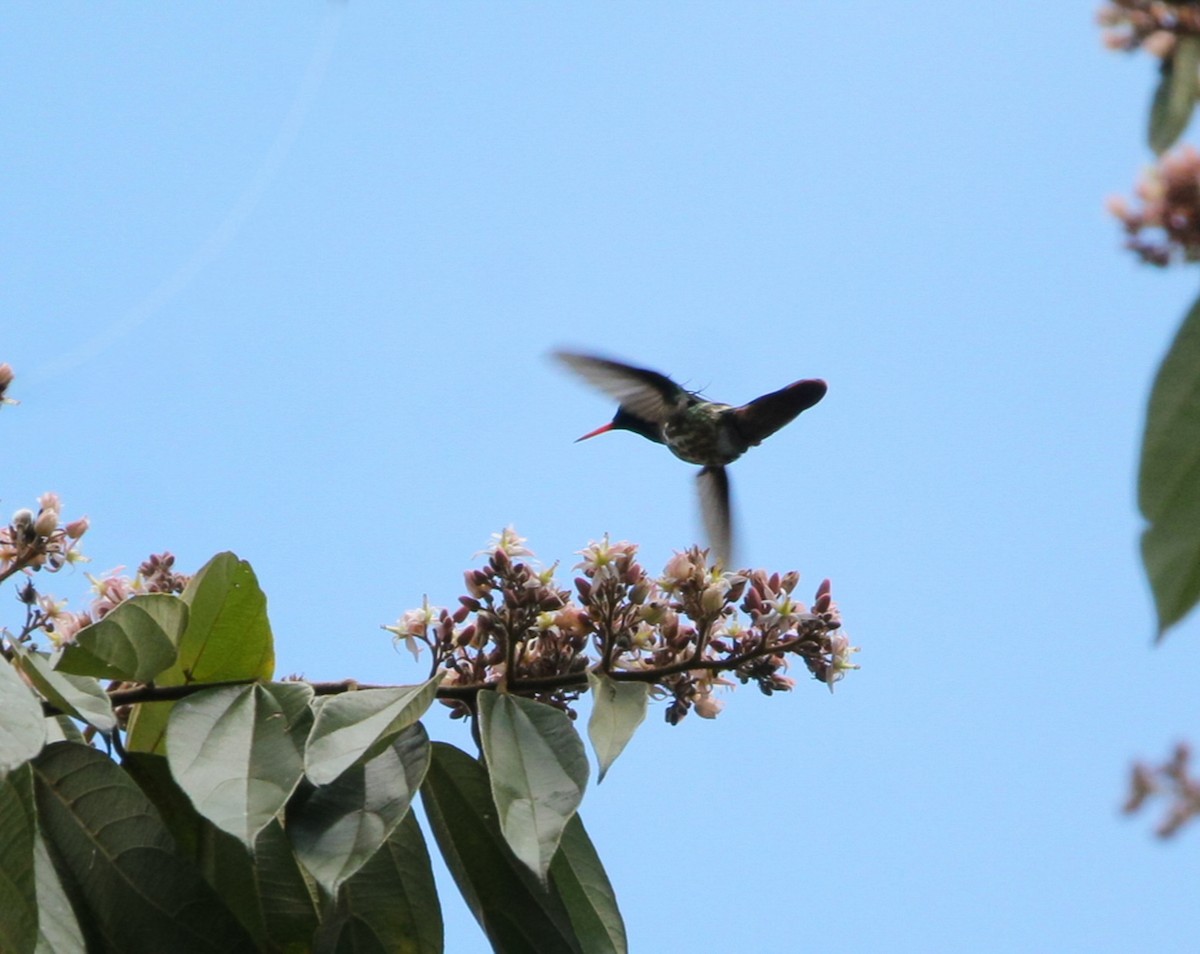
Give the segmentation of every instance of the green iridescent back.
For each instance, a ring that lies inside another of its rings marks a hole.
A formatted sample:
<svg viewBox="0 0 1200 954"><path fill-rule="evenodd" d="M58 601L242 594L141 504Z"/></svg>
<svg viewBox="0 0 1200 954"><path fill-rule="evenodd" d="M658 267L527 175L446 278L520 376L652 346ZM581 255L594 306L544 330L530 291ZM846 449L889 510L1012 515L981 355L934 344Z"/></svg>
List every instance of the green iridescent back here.
<svg viewBox="0 0 1200 954"><path fill-rule="evenodd" d="M734 409L729 405L699 400L673 415L663 424L663 433L666 444L675 456L690 463L706 466L720 466L730 463L740 457L746 448L727 419L727 413Z"/></svg>

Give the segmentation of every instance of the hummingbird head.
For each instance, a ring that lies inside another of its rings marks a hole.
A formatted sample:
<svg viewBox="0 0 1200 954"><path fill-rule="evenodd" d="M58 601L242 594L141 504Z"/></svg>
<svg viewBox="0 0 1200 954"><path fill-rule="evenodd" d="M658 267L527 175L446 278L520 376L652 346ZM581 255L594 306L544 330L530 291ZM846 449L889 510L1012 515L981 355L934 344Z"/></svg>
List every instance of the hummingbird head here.
<svg viewBox="0 0 1200 954"><path fill-rule="evenodd" d="M640 417L630 412L623 407L619 408L612 421L578 438L576 442L582 441L612 430L628 430L657 443L664 443L660 425Z"/></svg>

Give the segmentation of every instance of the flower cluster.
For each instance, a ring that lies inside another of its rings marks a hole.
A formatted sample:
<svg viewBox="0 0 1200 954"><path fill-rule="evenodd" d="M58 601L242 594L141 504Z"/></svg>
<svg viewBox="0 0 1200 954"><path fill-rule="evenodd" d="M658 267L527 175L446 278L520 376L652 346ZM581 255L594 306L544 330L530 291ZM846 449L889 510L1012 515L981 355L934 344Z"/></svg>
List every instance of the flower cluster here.
<svg viewBox="0 0 1200 954"><path fill-rule="evenodd" d="M652 684L657 695L669 700L665 718L675 724L691 710L704 717L715 717L723 705L713 693L718 686L753 683L765 694L792 689L795 681L785 674L792 659L799 658L814 677L832 688L854 666L849 641L840 631L841 620L827 580L821 584L810 607L792 598L799 574L769 574L761 570L730 573L708 565L708 552L696 547L673 556L660 577L651 577L636 560L636 545L604 539L581 550L573 592L556 584L553 567L539 571L522 539L509 529L496 537L483 566L465 572L466 591L453 611L423 604L386 629L415 654L426 647L432 652L431 672L445 672L442 685L462 690L446 700L461 715L468 713L472 688L497 684L573 713L570 705L586 688L586 671L593 668L617 680Z"/></svg>
<svg viewBox="0 0 1200 954"><path fill-rule="evenodd" d="M84 517L65 524L61 522L61 501L56 493L48 492L39 497L39 508L37 512L24 508L16 511L7 527L0 528L0 582L18 572L30 573L37 570L57 571L67 564L79 562L85 559L79 551L79 541L89 527L88 519Z"/></svg>
<svg viewBox="0 0 1200 954"><path fill-rule="evenodd" d="M1133 209L1123 198L1115 197L1108 201L1108 210L1122 222L1127 236L1126 246L1132 250L1146 263L1165 267L1172 259L1181 258L1186 261L1200 260L1200 154L1193 147L1185 145L1165 155L1144 173L1136 191L1141 204L1141 209ZM1141 233L1151 229L1151 235L1148 239Z"/></svg>
<svg viewBox="0 0 1200 954"><path fill-rule="evenodd" d="M1159 58L1165 58L1173 52L1176 38L1181 33L1200 33L1200 10L1192 6L1151 0L1115 0L1101 8L1097 15L1098 22L1104 29L1103 42L1110 49L1131 52L1141 48Z"/></svg>
<svg viewBox="0 0 1200 954"><path fill-rule="evenodd" d="M1160 766L1155 767L1140 763L1135 765L1132 772L1130 793L1122 810L1128 815L1138 811L1152 796L1163 795L1170 799L1166 816L1155 832L1160 838L1172 837L1190 820L1200 814L1200 780L1189 775L1190 747L1185 743L1180 743L1176 747L1172 757Z"/></svg>
<svg viewBox="0 0 1200 954"><path fill-rule="evenodd" d="M65 566L87 561L79 549L80 540L90 525L86 517L63 524L60 516L61 503L57 494L49 492L40 496L38 513L28 509L18 510L7 527L0 528L0 581L20 572L27 577L17 596L26 607L26 621L16 639L29 642L35 632L42 631L56 647L69 642L80 629L102 618L117 605L132 596L144 593L180 593L186 585L189 577L173 572L174 556L168 553L152 556L141 564L135 577L123 576L121 566L99 577L87 574L94 594L88 610L76 612L67 609L67 600L37 591L32 574L42 570L54 573Z"/></svg>
<svg viewBox="0 0 1200 954"><path fill-rule="evenodd" d="M7 390L15 376L12 367L6 363L0 363L0 408L5 404L15 404L19 403L14 399L6 396Z"/></svg>

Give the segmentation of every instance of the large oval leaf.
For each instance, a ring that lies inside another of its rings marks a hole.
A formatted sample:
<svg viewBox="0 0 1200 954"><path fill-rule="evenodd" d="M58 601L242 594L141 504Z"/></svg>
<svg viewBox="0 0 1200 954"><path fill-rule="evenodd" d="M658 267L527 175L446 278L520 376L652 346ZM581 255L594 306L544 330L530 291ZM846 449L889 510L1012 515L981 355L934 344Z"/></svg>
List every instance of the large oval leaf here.
<svg viewBox="0 0 1200 954"><path fill-rule="evenodd" d="M192 865L173 851L173 843L152 805L126 773L106 756L92 747L58 742L48 747L33 763L39 823L61 877L69 883L69 892L89 933L96 935L96 948L115 951L187 951L196 954L232 954L256 950L252 941Z"/></svg>
<svg viewBox="0 0 1200 954"><path fill-rule="evenodd" d="M315 788L301 800L294 800L287 810L287 830L301 862L328 893L334 894L341 883L356 873L380 848L405 816L428 767L430 753L428 735L419 723L402 732L376 756L343 772L332 783Z"/></svg>
<svg viewBox="0 0 1200 954"><path fill-rule="evenodd" d="M623 750L635 731L646 718L650 685L642 682L618 681L594 671L588 671L588 679L592 694L593 707L588 726L588 733L597 757L599 767L598 782L602 781L608 769Z"/></svg>
<svg viewBox="0 0 1200 954"><path fill-rule="evenodd" d="M34 860L38 914L38 954L86 954L85 940L82 931L51 858L44 839L39 833L35 839Z"/></svg>
<svg viewBox="0 0 1200 954"><path fill-rule="evenodd" d="M188 683L270 679L274 669L273 639L268 619L266 598L249 563L226 551L214 557L190 580L181 600L189 607L187 626L179 640L178 659L154 681L161 686L183 685ZM174 702L157 702L138 705L131 719L126 744L128 750L164 753L166 725Z"/></svg>
<svg viewBox="0 0 1200 954"><path fill-rule="evenodd" d="M108 695L94 677L73 675L52 669L48 658L39 653L15 645L14 662L33 686L39 691L44 698L62 713L87 723L104 733L110 733L116 726L116 718Z"/></svg>
<svg viewBox="0 0 1200 954"><path fill-rule="evenodd" d="M197 811L218 827L250 846L258 833L279 813L302 776L303 758L284 709L269 686L255 685L209 689L179 701L172 714L167 728L167 756L174 779L188 795Z"/></svg>
<svg viewBox="0 0 1200 954"><path fill-rule="evenodd" d="M267 614L267 600L249 563L229 551L215 556L190 580L182 598L190 607L189 625L181 642L179 666L187 681L210 682L243 678L270 679L274 670L273 639Z"/></svg>
<svg viewBox="0 0 1200 954"><path fill-rule="evenodd" d="M46 730L41 703L30 688L20 677L9 662L0 655L0 776L32 758L42 749L46 736Z"/></svg>
<svg viewBox="0 0 1200 954"><path fill-rule="evenodd" d="M1159 636L1186 615L1200 598L1200 299L1188 313L1157 374L1149 402L1139 474L1139 506L1149 525L1142 536L1142 554L1156 602Z"/></svg>
<svg viewBox="0 0 1200 954"><path fill-rule="evenodd" d="M263 950L306 950L318 922L313 892L300 868L278 818L274 819L257 836L253 850L200 815L172 776L165 756L127 752L121 764L155 805L174 838L179 852L198 865L206 881L215 889Z"/></svg>
<svg viewBox="0 0 1200 954"><path fill-rule="evenodd" d="M36 895L35 854L36 824L31 770L27 764L0 778L0 951L22 954L34 951L38 933L38 900Z"/></svg>
<svg viewBox="0 0 1200 954"><path fill-rule="evenodd" d="M515 854L544 881L564 828L582 800L588 777L588 765L583 743L567 715L559 709L521 697L497 692L479 693L480 732L502 833Z"/></svg>
<svg viewBox="0 0 1200 954"><path fill-rule="evenodd" d="M178 642L187 623L188 609L178 596L166 594L146 594L133 597L119 604L102 619L78 631L73 641L64 647L54 661L54 669L77 675L137 682L150 682L176 662Z"/></svg>
<svg viewBox="0 0 1200 954"><path fill-rule="evenodd" d="M429 856L419 825L410 811L384 845L356 874L342 885L333 908L322 921L314 949L320 954L403 951L407 954L440 954L443 950L443 921Z"/></svg>
<svg viewBox="0 0 1200 954"><path fill-rule="evenodd" d="M550 867L551 881L563 902L585 954L624 954L627 950L627 939L623 920L618 907L615 893L600 860L577 813L567 825L558 851Z"/></svg>
<svg viewBox="0 0 1200 954"><path fill-rule="evenodd" d="M486 767L476 759L446 743L434 743L430 768L421 790L422 802L441 853L464 898L496 952L536 951L540 954L580 954L583 948L575 936L570 917L557 893L541 883L513 854L499 829Z"/></svg>
<svg viewBox="0 0 1200 954"><path fill-rule="evenodd" d="M415 686L347 691L327 700L319 708L307 744L305 755L305 774L316 785L328 784L356 762L378 751L396 735L419 720L433 700L443 673L426 682Z"/></svg>

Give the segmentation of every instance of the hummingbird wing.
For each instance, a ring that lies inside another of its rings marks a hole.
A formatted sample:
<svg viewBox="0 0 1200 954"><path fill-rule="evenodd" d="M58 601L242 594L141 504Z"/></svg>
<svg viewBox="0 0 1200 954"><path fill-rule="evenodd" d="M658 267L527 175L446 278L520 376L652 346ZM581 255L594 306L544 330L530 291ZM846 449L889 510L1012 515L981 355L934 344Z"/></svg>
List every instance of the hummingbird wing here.
<svg viewBox="0 0 1200 954"><path fill-rule="evenodd" d="M732 410L731 417L748 446L755 446L790 422L803 411L813 406L823 398L827 390L825 381L818 379L809 379L795 382L781 389L763 396Z"/></svg>
<svg viewBox="0 0 1200 954"><path fill-rule="evenodd" d="M554 357L595 387L616 399L623 409L636 417L654 424L661 424L691 399L690 393L664 375L651 370L630 366L616 361L567 351L556 351Z"/></svg>
<svg viewBox="0 0 1200 954"><path fill-rule="evenodd" d="M728 569L732 559L732 523L729 479L725 468L721 466L706 466L699 471L697 478L703 520L710 545L721 564Z"/></svg>

